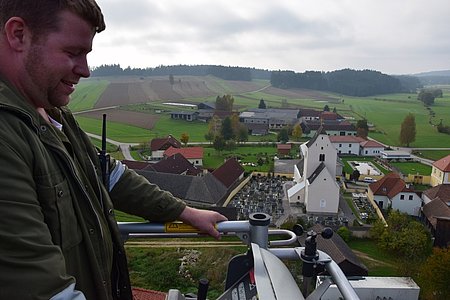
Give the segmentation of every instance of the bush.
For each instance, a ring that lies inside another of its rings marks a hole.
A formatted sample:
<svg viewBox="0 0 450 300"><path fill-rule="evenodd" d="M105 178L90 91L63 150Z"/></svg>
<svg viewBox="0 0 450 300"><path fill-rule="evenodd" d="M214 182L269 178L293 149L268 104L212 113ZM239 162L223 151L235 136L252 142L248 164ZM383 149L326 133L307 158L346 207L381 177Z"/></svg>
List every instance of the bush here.
<svg viewBox="0 0 450 300"><path fill-rule="evenodd" d="M347 227L343 226L339 228L336 233L347 243L351 240L352 236L352 234L350 230Z"/></svg>

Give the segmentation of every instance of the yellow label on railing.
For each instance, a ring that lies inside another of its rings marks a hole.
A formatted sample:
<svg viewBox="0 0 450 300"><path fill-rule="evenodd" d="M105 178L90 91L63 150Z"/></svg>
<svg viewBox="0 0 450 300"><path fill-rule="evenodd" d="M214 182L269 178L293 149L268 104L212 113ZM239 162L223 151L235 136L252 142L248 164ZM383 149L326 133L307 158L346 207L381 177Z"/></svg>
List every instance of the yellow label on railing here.
<svg viewBox="0 0 450 300"><path fill-rule="evenodd" d="M184 223L178 223L175 222L171 223L165 223L165 232L170 233L197 233L200 231L199 230L192 226Z"/></svg>

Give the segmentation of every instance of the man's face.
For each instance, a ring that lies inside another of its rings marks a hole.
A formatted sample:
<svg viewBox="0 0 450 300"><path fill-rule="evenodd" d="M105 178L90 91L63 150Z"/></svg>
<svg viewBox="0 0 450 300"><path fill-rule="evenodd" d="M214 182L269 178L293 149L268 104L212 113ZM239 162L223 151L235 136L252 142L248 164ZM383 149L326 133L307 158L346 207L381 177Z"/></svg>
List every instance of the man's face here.
<svg viewBox="0 0 450 300"><path fill-rule="evenodd" d="M59 107L67 105L70 99L70 95L81 77L89 77L90 74L87 63L87 54L91 51L93 38L95 33L91 25L87 22L73 13L65 11L60 14L59 30L55 32L51 32L31 43L26 54L24 63L25 69L24 84L22 88L26 96L36 108L44 108Z"/></svg>

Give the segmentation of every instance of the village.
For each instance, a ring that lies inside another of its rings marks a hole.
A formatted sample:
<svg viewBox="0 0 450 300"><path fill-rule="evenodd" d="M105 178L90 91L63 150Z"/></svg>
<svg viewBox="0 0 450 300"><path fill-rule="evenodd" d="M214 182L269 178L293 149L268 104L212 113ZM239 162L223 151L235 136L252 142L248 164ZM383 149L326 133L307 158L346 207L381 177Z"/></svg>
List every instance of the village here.
<svg viewBox="0 0 450 300"><path fill-rule="evenodd" d="M248 130L249 134L265 135L270 130L276 130L297 123L301 124L304 134L311 139L304 143L277 143L277 157L274 161L273 173L256 172L244 175L244 169L236 159L229 159L221 166L211 172L202 168L204 151L201 146L183 147L181 142L172 136L151 140L151 156L147 162L124 161L129 167L137 170L151 181L191 204L200 207L235 207L235 219L246 219L251 212L260 211L269 213L277 226L290 217L302 217L306 220L316 219L323 223L335 224L336 229L345 224L352 226L355 221L362 224L369 219L378 218L384 221L387 210L394 209L421 220L431 230L436 245L446 245L450 240L449 224L450 213L449 200L450 178L450 156L445 157L432 163L432 172L426 176L415 174L400 174L389 166L389 162L414 160L414 156L407 152L394 150L374 140L358 137L355 126L336 112L301 109L296 110L258 108L239 113L239 120ZM182 118L188 122L203 116L208 122L214 114L215 105L211 103L200 103L196 112L171 112L172 118ZM352 173L345 173L342 158L351 156L356 160L348 162L352 169ZM370 157L389 170L385 175L372 162L364 162L364 157ZM351 194L354 210L349 209L343 194ZM299 157L291 157L290 152L295 147L299 148ZM415 184L429 185L428 189L415 190ZM207 192L196 193L200 188ZM171 187L173 181L178 183Z"/></svg>

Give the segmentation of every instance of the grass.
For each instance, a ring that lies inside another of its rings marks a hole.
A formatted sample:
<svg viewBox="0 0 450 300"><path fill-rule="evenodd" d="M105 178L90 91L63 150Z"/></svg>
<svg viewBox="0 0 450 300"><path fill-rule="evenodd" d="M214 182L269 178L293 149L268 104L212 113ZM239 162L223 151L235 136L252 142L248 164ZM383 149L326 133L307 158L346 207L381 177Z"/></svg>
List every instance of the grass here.
<svg viewBox="0 0 450 300"><path fill-rule="evenodd" d="M429 124L430 117L429 112L416 98L416 94L393 94L374 97L358 98L345 98L345 103L356 113L362 118L366 118L369 123L373 123L376 127L377 132L371 132L370 136L384 143L399 146L400 125L406 115L410 113L415 115L417 133L415 142L410 145L412 147L448 147L448 135L437 132L436 128ZM439 97L431 108L437 114L433 120L436 125L442 118L445 124L449 122L448 116L450 115L450 97L439 99Z"/></svg>
<svg viewBox="0 0 450 300"><path fill-rule="evenodd" d="M107 131L108 138L116 141L134 143L142 143L147 142L156 136L154 133L146 129L141 128L120 123L108 121L108 133ZM90 133L101 135L102 121L101 119L95 119L78 116L76 118L80 125L83 130Z"/></svg>
<svg viewBox="0 0 450 300"><path fill-rule="evenodd" d="M325 100L319 101L312 99L287 99L283 96L268 94L264 91L241 93L235 93L230 82L212 77L207 80L209 87L219 94L228 93L234 95L236 108L243 110L257 107L259 100L263 99L269 107L282 107L283 101L287 101L289 108L300 107L322 109L326 103L331 108L335 107L340 114L357 119L367 118L368 122L375 125L375 129L369 133L370 137L377 139L381 142L395 146L399 146L399 139L400 125L403 119L409 112L415 114L417 132L415 141L409 146L414 147L449 147L449 136L438 132L432 124L438 124L441 119L445 126L450 123L449 117L450 113L450 95L448 89L443 88L444 97L436 99L434 105L430 107L435 116L430 119L430 111L418 100L416 94L392 94L367 97L350 97L329 93L322 93ZM207 129L206 124L194 122L190 123L179 120L171 120L168 116L160 119L151 133L145 133L144 136L164 136L170 133L178 137L184 132L188 132L191 137L190 141L204 141L204 135ZM80 81L70 105L72 110L77 111L92 108L101 94L108 84L105 80ZM215 101L215 96L182 100L190 102ZM153 106L170 111L174 108L156 102ZM132 130L130 141L141 142L140 137L135 135L135 130ZM262 87L269 83L263 80L256 83ZM257 137L251 137L250 140L260 139Z"/></svg>
<svg viewBox="0 0 450 300"><path fill-rule="evenodd" d="M426 165L416 162L391 162L390 165L391 165L399 170L400 170L401 173L405 175L410 174L415 174L424 175L426 176L431 174L432 167L428 165Z"/></svg>
<svg viewBox="0 0 450 300"><path fill-rule="evenodd" d="M201 142L205 141L204 135L207 133L208 127L207 123L197 122L189 122L181 120L172 120L169 115L160 115L158 122L152 130L154 134L161 137L163 136L167 136L170 134L179 140L182 133L188 133L189 137L189 142Z"/></svg>
<svg viewBox="0 0 450 300"><path fill-rule="evenodd" d="M421 150L419 151L414 151L414 155L429 159L436 161L440 159L449 155L450 155L450 150ZM450 147L450 142L448 146Z"/></svg>
<svg viewBox="0 0 450 300"><path fill-rule="evenodd" d="M198 280L202 278L207 278L210 282L208 293L208 299L216 299L223 292L227 266L229 259L238 254L242 253L242 247L216 248L203 248L195 249L173 248L152 248L126 247L130 272L130 277L132 286L166 292L170 289L179 289L183 294L188 293L197 293ZM198 260L188 265L184 274L180 274L179 269L181 258L193 250L198 251L199 256Z"/></svg>
<svg viewBox="0 0 450 300"><path fill-rule="evenodd" d="M378 248L375 241L368 239L353 239L347 243L350 248L359 252L357 255L366 266L369 270L369 276L401 276L398 270L398 264L396 258L389 253L386 252L379 249Z"/></svg>
<svg viewBox="0 0 450 300"><path fill-rule="evenodd" d="M361 161L370 162L374 164L383 174L385 174L389 173L389 171L380 165L376 163L373 157L352 156L351 156L347 156L343 157L340 157L344 164L344 166L343 170L346 174L350 174L354 171L348 162L351 161Z"/></svg>
<svg viewBox="0 0 450 300"><path fill-rule="evenodd" d="M108 86L109 82L105 80L91 80L87 81L82 81L78 84L76 89L72 96L69 106L70 109L75 112L78 111L82 111L94 108L94 106L106 88Z"/></svg>
<svg viewBox="0 0 450 300"><path fill-rule="evenodd" d="M205 168L216 168L223 164L224 160L228 157L239 157L241 163L257 163L259 157L265 158L267 153L270 161L260 166L253 167L243 165L244 169L248 172L255 171L268 172L273 165L273 157L277 152L276 147L272 146L259 146L240 146L233 150L229 151L223 151L219 153L211 147L204 147L204 157L203 162Z"/></svg>

